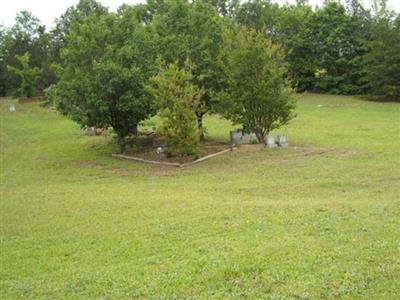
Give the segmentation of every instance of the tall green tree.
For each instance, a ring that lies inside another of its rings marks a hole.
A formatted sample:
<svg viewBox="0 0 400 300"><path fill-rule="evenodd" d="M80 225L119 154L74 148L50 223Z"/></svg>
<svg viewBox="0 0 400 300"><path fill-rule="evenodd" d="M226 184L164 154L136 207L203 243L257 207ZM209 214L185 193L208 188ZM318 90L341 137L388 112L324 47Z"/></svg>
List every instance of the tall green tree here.
<svg viewBox="0 0 400 300"><path fill-rule="evenodd" d="M184 69L180 69L175 62L165 66L161 64L157 75L151 78L152 85L150 90L155 99L155 105L163 121L161 130L165 137L166 143L166 152L171 155L183 156L195 154L199 154L199 134L196 122L196 111L204 91L193 84L193 76L188 65Z"/></svg>
<svg viewBox="0 0 400 300"><path fill-rule="evenodd" d="M22 56L27 52L30 54L29 66L32 68L36 67L40 69L45 69L47 60L46 32L45 28L36 17L27 11L20 11L15 18L15 24L10 28L5 29L3 32L2 44L3 42L5 50L0 50L4 66L10 65L15 66L19 65L20 63L17 57ZM9 72L5 72L5 93L10 94L15 93L17 89L21 86L21 77ZM41 91L44 84L41 76L37 82L35 88Z"/></svg>
<svg viewBox="0 0 400 300"><path fill-rule="evenodd" d="M362 64L359 58L363 55L363 41L357 26L351 17L347 14L344 6L334 1L330 1L310 18L309 24L310 36L312 39L310 42L313 49L312 55L315 63L315 73L320 75L315 76L314 81L314 86L317 91L339 94L351 94L358 93L361 79Z"/></svg>
<svg viewBox="0 0 400 300"><path fill-rule="evenodd" d="M367 44L369 50L365 57L366 64L364 69L365 73L365 78L370 87L370 93L375 99L382 100L387 100L400 101L400 14L396 18L384 17L378 16L375 21L372 27L372 38Z"/></svg>
<svg viewBox="0 0 400 300"><path fill-rule="evenodd" d="M139 22L135 10L127 8L116 14L109 14L100 16L91 15L81 22L72 23L66 38L66 45L62 51L63 64L59 70L59 82L49 91L49 96L63 114L67 115L83 126L112 127L117 135L121 151L125 150L127 140L129 136L137 134L138 124L152 114L152 99L145 87L155 70L154 62L156 53L153 39L148 27Z"/></svg>
<svg viewBox="0 0 400 300"><path fill-rule="evenodd" d="M220 55L220 63L224 70L226 81L226 89L219 94L221 101L221 113L234 123L242 125L245 131L255 133L259 142L264 142L267 135L273 130L288 123L294 116L294 103L292 99L292 89L289 82L286 78L287 70L283 52L279 46L266 38L264 33L243 27L238 30L229 31L226 35L224 48Z"/></svg>
<svg viewBox="0 0 400 300"><path fill-rule="evenodd" d="M61 63L61 49L65 46L67 34L72 23L79 23L83 22L86 18L92 15L99 17L108 13L107 8L102 6L100 2L93 0L80 0L76 5L70 7L59 17L55 21L55 26L49 33L50 36L48 45L51 58L53 63Z"/></svg>
<svg viewBox="0 0 400 300"><path fill-rule="evenodd" d="M199 109L196 113L199 131L203 140L204 136L203 121L203 116L212 109L212 91L216 91L220 89L220 81L221 71L220 67L217 63L217 58L222 41L222 25L221 18L214 6L206 1L196 0L190 3L186 0L174 0L172 1L165 1L164 11L154 16L153 21L153 27L157 35L157 38L163 60L168 63L175 62L182 68L187 60L193 63L193 83L205 90L202 100L203 105L199 105Z"/></svg>
<svg viewBox="0 0 400 300"><path fill-rule="evenodd" d="M8 53L7 44L7 40L6 42L7 37L6 28L5 30L4 26L0 25L0 96L5 96L6 94L7 67L6 62L7 57Z"/></svg>
<svg viewBox="0 0 400 300"><path fill-rule="evenodd" d="M314 80L315 66L318 60L314 55L314 49L312 46L312 37L308 25L310 20L314 13L310 5L299 1L296 5L287 5L280 8L276 21L274 34L270 34L270 36L273 40L281 45L285 53L286 59L288 63L288 74L298 91L312 90L314 87Z"/></svg>
<svg viewBox="0 0 400 300"><path fill-rule="evenodd" d="M14 66L8 65L7 67L8 71L13 73L21 79L21 83L18 89L18 96L25 97L29 97L34 96L37 91L36 86L36 82L41 74L41 70L39 68L35 67L32 68L29 66L30 56L29 52L27 52L21 56L16 54L16 58L20 65L19 68Z"/></svg>

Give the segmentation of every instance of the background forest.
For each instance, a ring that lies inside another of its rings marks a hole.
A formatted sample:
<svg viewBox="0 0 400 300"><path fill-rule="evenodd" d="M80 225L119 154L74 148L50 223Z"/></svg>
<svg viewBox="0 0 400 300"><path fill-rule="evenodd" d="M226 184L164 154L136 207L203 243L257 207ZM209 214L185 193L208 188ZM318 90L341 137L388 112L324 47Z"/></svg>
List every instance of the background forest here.
<svg viewBox="0 0 400 300"><path fill-rule="evenodd" d="M99 22L90 29L94 44L97 35L101 40L101 24L104 15L118 15L129 9L129 17L145 25L154 36L153 52L164 53L163 57L171 61L189 57L207 48L210 57L198 57L204 64L198 66L202 74L206 73L204 85L217 85L217 73L213 71L212 61L218 51L218 28L228 21L254 28L265 33L271 39L282 46L285 52L289 75L296 90L300 92L305 91L339 94L366 94L380 100L400 100L400 16L386 7L386 1L376 1L371 9L364 8L359 0L347 0L345 5L337 1L326 1L323 6L314 9L305 1L299 0L296 5L288 5L280 6L268 0L241 1L235 0L172 1L150 0L145 4L121 7L117 13L108 12L107 8L93 0L82 0L75 7L71 7L56 20L56 27L48 29L37 18L27 11L22 11L17 15L14 26L10 28L0 27L0 96L21 94L25 92L20 90L21 78L12 68L23 68L21 59L24 54L29 53L28 63L30 68L38 68L41 72L33 72L36 93L42 94L46 88L57 82L57 69L68 60L68 53L62 49L68 44L72 44L79 39L78 28L80 23L83 33L85 21L92 17L91 23ZM194 31L203 31L204 40L196 45L191 37L199 35ZM133 21L127 21L120 26L134 26ZM99 46L93 44L93 52ZM169 51L161 51L168 45ZM212 5L213 9L203 8Z"/></svg>

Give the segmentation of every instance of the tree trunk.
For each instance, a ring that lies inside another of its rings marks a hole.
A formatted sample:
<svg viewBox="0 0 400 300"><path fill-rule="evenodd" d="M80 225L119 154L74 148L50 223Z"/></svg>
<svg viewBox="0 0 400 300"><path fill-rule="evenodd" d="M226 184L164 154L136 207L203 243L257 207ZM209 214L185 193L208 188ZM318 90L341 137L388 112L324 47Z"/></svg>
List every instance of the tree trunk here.
<svg viewBox="0 0 400 300"><path fill-rule="evenodd" d="M200 141L203 142L205 141L205 137L203 123L203 118L204 114L202 113L198 113L200 114L196 114L197 118L198 129L199 133Z"/></svg>
<svg viewBox="0 0 400 300"><path fill-rule="evenodd" d="M258 141L259 143L264 144L265 142L265 136L262 132L258 132L256 131L255 133Z"/></svg>
<svg viewBox="0 0 400 300"><path fill-rule="evenodd" d="M132 130L133 135L137 136L138 134L138 124L135 124L134 127L133 132Z"/></svg>
<svg viewBox="0 0 400 300"><path fill-rule="evenodd" d="M120 153L124 154L122 153L124 153L126 149L126 145L125 138L121 137L119 137L118 140L118 144L120 148Z"/></svg>

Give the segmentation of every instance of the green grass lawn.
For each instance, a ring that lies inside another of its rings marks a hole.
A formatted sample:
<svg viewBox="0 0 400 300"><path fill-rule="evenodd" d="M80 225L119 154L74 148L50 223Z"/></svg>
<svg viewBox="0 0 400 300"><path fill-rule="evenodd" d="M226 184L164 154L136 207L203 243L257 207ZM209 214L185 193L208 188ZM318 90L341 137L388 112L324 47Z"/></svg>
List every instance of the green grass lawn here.
<svg viewBox="0 0 400 300"><path fill-rule="evenodd" d="M310 299L333 298L356 299L400 299L400 104L367 102L353 97L312 95L299 96L297 117L286 130L291 147L287 149L238 150L188 168L169 168L113 159L109 155L116 150L111 138L82 136L77 125L53 111L34 104L17 105L17 112L8 112L8 101L1 100L1 233L0 296L4 299L121 299L138 298L169 299L173 298L216 299L227 298ZM227 139L231 125L218 117L209 117L206 121L209 137Z"/></svg>

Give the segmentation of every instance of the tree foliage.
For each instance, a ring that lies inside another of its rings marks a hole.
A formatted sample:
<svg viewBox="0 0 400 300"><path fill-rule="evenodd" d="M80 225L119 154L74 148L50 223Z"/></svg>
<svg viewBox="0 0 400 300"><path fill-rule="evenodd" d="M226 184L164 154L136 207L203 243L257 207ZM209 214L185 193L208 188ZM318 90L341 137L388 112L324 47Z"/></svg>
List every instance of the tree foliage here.
<svg viewBox="0 0 400 300"><path fill-rule="evenodd" d="M379 100L391 100L400 101L400 14L396 19L392 20L389 18L380 18L373 24L372 31L372 38L368 44L369 50L365 56L365 80L369 83L371 88L370 90L373 97Z"/></svg>
<svg viewBox="0 0 400 300"><path fill-rule="evenodd" d="M255 30L243 27L238 30L232 30L227 33L225 39L226 46L220 56L220 61L226 80L226 90L220 94L223 114L235 123L241 125L246 132L254 132L261 143L265 141L265 137L273 130L288 123L293 117L294 102L291 98L292 92L289 82L286 78L287 70L282 50L262 33Z"/></svg>
<svg viewBox="0 0 400 300"><path fill-rule="evenodd" d="M196 114L197 108L200 104L204 91L198 87L193 82L194 77L191 73L189 65L184 69L180 69L176 63L172 63L165 66L161 65L158 74L151 79L152 83L151 91L155 99L155 105L163 120L161 131L165 137L166 143L166 150L168 154L177 156L196 155L199 153L199 133L196 122Z"/></svg>
<svg viewBox="0 0 400 300"><path fill-rule="evenodd" d="M2 29L1 37L0 58L2 62L0 65L0 72L4 80L1 84L1 90L3 90L3 95L8 94L18 94L22 83L21 80L21 76L16 75L15 72L10 72L7 68L8 65L12 66L16 66L20 64L19 57L23 56L28 52L30 57L29 62L29 68L38 68L43 70L42 74L35 83L35 90L41 91L43 87L47 85L45 81L47 78L47 58L46 49L48 40L47 39L47 34L44 27L37 18L27 11L22 11L16 15L14 27Z"/></svg>
<svg viewBox="0 0 400 300"><path fill-rule="evenodd" d="M20 63L20 68L14 66L8 65L7 68L9 72L13 73L19 77L21 81L20 87L18 89L18 96L25 97L30 97L35 95L36 91L36 82L41 74L41 70L36 67L31 68L29 65L30 55L27 51L24 55L20 56L21 55L16 55L16 60Z"/></svg>
<svg viewBox="0 0 400 300"><path fill-rule="evenodd" d="M309 5L300 3L297 5L285 6L280 9L278 17L276 21L275 30L269 33L269 37L281 45L285 53L286 59L288 63L288 74L298 91L312 90L316 65L316 61L312 44L312 38L308 29L309 21L313 13L312 9Z"/></svg>
<svg viewBox="0 0 400 300"><path fill-rule="evenodd" d="M356 23L352 19L346 12L344 7L340 4L335 2L330 2L312 16L309 22L310 33L313 38L311 42L313 53L315 70L325 70L322 76L315 76L314 83L314 90L338 94L352 94L359 93L361 74L361 66L359 57L364 54L361 36L356 27Z"/></svg>
<svg viewBox="0 0 400 300"><path fill-rule="evenodd" d="M8 51L7 47L6 46L6 41L7 37L6 30L1 24L0 27L0 96L5 96L6 94L7 87L6 86L6 82L8 75L6 72L6 62Z"/></svg>
<svg viewBox="0 0 400 300"><path fill-rule="evenodd" d="M154 16L153 23L153 27L157 36L157 41L163 58L167 63L176 62L182 68L187 60L191 61L194 65L192 70L194 83L205 90L205 92L201 99L202 103L196 112L199 130L202 138L204 133L202 120L204 115L212 109L212 92L220 89L219 82L220 82L221 70L216 60L222 41L222 21L215 7L207 1L196 0L191 3L185 0L165 1L163 12Z"/></svg>
<svg viewBox="0 0 400 300"><path fill-rule="evenodd" d="M118 15L110 14L100 16L92 15L88 17L81 23L73 23L67 35L66 45L62 52L63 65L59 70L59 81L50 91L49 96L56 104L59 110L72 118L83 126L112 127L117 135L121 151L125 151L126 138L137 133L138 124L152 114L152 99L145 89L148 79L154 72L155 50L152 37L147 27L138 21L135 10L130 9L122 10Z"/></svg>
<svg viewBox="0 0 400 300"><path fill-rule="evenodd" d="M269 37L283 46L289 66L288 71L295 88L299 91L310 91L343 94L363 94L372 92L368 77L364 75L367 63L365 54L369 51L369 41L378 39L372 34L372 25L378 18L389 19L388 9L385 0L375 2L374 12L364 8L360 0L347 0L347 6L342 5L339 1L325 1L321 7L313 9L308 5L308 1L296 1L296 5L289 5L279 6L269 0L249 0L237 5L232 17L235 22L260 30L264 27Z"/></svg>
<svg viewBox="0 0 400 300"><path fill-rule="evenodd" d="M212 110L215 104L211 95L216 91L221 90L221 70L215 62L221 45L221 32L227 20L259 30L265 28L267 37L282 45L288 64L288 74L296 91L308 91L347 94L382 94L376 98L387 98L385 93L373 91L378 86L372 75L372 56L377 57L379 43L397 46L394 22L397 15L388 9L387 0L375 0L371 10L364 7L361 0L327 1L320 7L312 8L307 0L297 0L295 4L279 5L270 0L249 0L245 1L233 0L149 0L134 6L124 5L118 10L135 9L134 17L142 24L151 28L159 52L165 61L170 62L176 61L181 68L187 59L194 62L196 67L193 71L197 85L206 90L202 100L204 109L197 112L198 125L201 132L203 115ZM48 31L30 12L22 11L17 15L15 25L10 28L0 28L0 95L10 94L17 89L20 84L19 78L7 71L6 65L17 65L15 55L23 55L26 51L31 54L30 66L42 69L42 73L36 84L36 89L40 92L57 81L52 65L62 63L61 50L66 45L66 38L72 23L81 23L92 14L98 17L108 14L107 9L95 0L80 0L77 5L70 7L56 21L56 27ZM393 64L389 56L385 54L385 64L389 65ZM388 82L387 86L393 86L393 82ZM386 82L390 76L383 76ZM382 36L379 31L385 35L385 42Z"/></svg>
<svg viewBox="0 0 400 300"><path fill-rule="evenodd" d="M82 23L87 17L95 15L95 16L99 17L108 13L107 9L98 2L94 0L80 0L77 5L69 7L62 15L55 20L55 27L50 31L49 50L49 54L51 58L53 63L61 63L61 50L65 45L66 41L66 37L68 33L72 23Z"/></svg>

